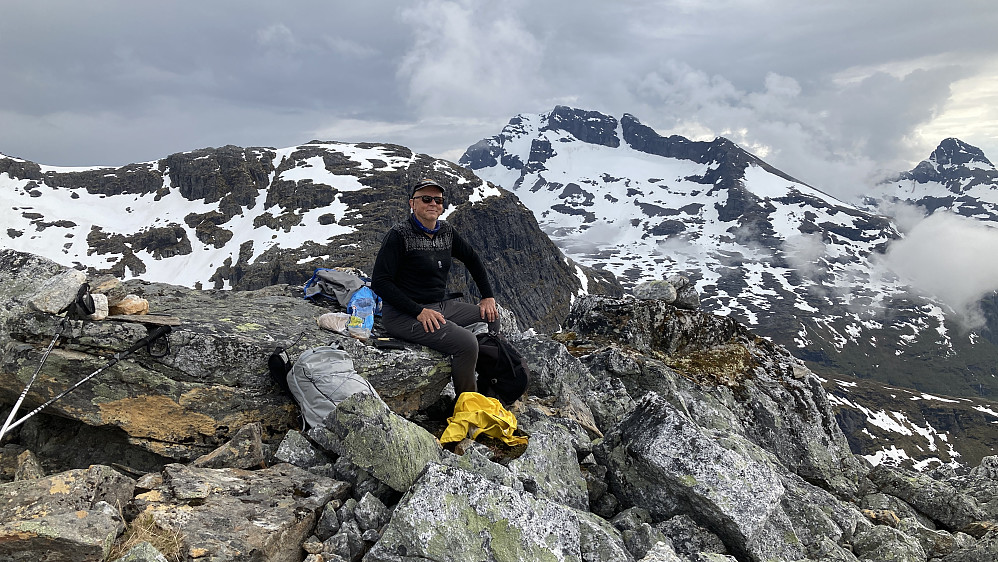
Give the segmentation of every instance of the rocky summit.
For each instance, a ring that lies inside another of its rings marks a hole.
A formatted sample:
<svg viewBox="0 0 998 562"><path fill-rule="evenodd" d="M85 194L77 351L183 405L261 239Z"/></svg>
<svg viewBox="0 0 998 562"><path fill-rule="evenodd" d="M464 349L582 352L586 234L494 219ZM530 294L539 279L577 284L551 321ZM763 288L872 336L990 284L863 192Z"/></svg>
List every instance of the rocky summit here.
<svg viewBox="0 0 998 562"><path fill-rule="evenodd" d="M450 359L425 348L379 349L367 342L320 328L316 320L335 305L304 302L288 284L236 292L83 275L110 308L129 297L147 302L146 314L111 314L101 321L57 314L76 297L82 273L31 254L4 249L0 254L0 401L11 404L49 354L21 409L22 414L106 364L115 363L88 382L15 427L0 456L0 560L367 561L671 561L989 561L998 558L998 457L987 456L969 470L941 469L919 473L885 463L875 467L851 452L820 379L788 351L738 322L677 301L678 290L644 294L647 298L586 295L575 298L562 330L546 334L520 330L504 309L506 332L534 371L528 390L511 408L528 443L514 448L486 437L444 449L438 440L455 397L448 387ZM319 427L303 428L294 402L269 378L268 355L302 336L292 355L315 345L339 344L380 395L358 394L341 403ZM121 353L161 325L172 325L167 344Z"/></svg>

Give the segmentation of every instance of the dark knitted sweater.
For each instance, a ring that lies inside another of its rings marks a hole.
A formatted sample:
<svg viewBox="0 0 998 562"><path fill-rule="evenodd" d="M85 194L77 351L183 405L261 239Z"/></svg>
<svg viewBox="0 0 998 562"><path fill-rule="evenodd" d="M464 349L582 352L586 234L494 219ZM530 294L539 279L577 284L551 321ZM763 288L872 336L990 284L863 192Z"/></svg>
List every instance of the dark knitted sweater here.
<svg viewBox="0 0 998 562"><path fill-rule="evenodd" d="M378 296L395 308L416 317L427 303L442 302L446 296L446 284L453 257L465 264L484 299L494 296L485 268L475 250L446 222L439 221L439 230L432 238L413 224L410 218L393 226L386 234L376 259L372 279L372 288Z"/></svg>

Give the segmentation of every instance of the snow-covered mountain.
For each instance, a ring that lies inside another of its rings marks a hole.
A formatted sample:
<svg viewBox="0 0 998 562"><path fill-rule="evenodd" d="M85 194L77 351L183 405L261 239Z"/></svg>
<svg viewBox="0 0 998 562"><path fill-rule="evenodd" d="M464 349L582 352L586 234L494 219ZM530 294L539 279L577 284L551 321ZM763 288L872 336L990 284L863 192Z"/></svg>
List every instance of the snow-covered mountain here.
<svg viewBox="0 0 998 562"><path fill-rule="evenodd" d="M354 267L370 273L383 234L395 222L407 216L408 189L422 178L434 178L448 188L446 218L464 232L492 269L492 281L503 303L528 325L553 331L567 313L572 297L581 291L619 293L621 288L613 279L570 262L540 231L532 214L510 194L486 183L464 168L396 145L317 142L282 149L227 146L174 154L160 160L121 167L66 168L46 166L0 155L0 211L5 228L0 233L0 245L94 272L111 273L122 279L139 278L194 287L252 289L279 283L302 285L318 267ZM452 271L452 290L473 291L463 267Z"/></svg>
<svg viewBox="0 0 998 562"><path fill-rule="evenodd" d="M459 161L481 177L512 191L536 214L540 226L574 261L614 273L625 286L682 272L696 281L706 309L738 318L820 368L931 392L969 396L997 391L998 348L973 333L962 332L946 317L943 305L911 295L898 278L878 265L878 257L901 233L891 219L847 203L778 170L724 138L699 143L678 136L662 137L629 114L620 117L560 106L547 114L515 116L501 132L470 147ZM961 160L963 152L952 152L948 161Z"/></svg>
<svg viewBox="0 0 998 562"><path fill-rule="evenodd" d="M6 213L6 246L52 258L61 257L70 264L99 270L111 267L124 278L140 277L190 286L231 288L237 281L220 269L225 263L252 262L273 248L292 249L309 242L322 243L359 230L351 222L362 210L350 204L350 195L371 189L360 182L375 170L372 160L380 162L377 172L386 173L410 167L416 155L402 153L387 145L316 144L272 150L258 148L192 152L117 169L97 167L79 168L40 166L7 157L7 168L0 176L0 204ZM353 165L358 174L336 174L326 168L323 157L336 157ZM469 192L468 199L481 199L498 191L480 183ZM158 238L160 243L146 244L137 237ZM288 191L291 198L282 197L279 188ZM317 261L330 256L312 255Z"/></svg>
<svg viewBox="0 0 998 562"><path fill-rule="evenodd" d="M867 201L877 205L883 199L907 202L921 207L929 213L942 209L967 217L998 225L998 170L980 149L954 138L947 138L942 141L928 159L921 162L911 170L886 180L879 185L877 193Z"/></svg>

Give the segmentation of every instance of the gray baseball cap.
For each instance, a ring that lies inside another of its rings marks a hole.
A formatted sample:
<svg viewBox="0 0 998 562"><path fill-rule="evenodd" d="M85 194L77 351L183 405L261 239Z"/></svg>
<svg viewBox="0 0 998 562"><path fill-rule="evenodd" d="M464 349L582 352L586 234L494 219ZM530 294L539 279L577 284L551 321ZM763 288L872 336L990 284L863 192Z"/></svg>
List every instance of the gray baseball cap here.
<svg viewBox="0 0 998 562"><path fill-rule="evenodd" d="M412 198L416 192L422 189L429 187L434 187L440 190L441 195L445 195L445 190L440 184L433 180L425 179L418 182L413 188L411 192L410 198Z"/></svg>

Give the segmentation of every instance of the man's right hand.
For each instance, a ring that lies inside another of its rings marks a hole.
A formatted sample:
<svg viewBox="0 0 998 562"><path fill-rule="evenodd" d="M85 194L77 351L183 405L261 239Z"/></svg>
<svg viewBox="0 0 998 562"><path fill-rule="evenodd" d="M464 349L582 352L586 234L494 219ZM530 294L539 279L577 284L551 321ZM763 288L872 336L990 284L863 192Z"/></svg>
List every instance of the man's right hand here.
<svg viewBox="0 0 998 562"><path fill-rule="evenodd" d="M426 308L423 308L422 310L416 318L422 325L425 331L431 333L440 328L440 326L446 323L444 316L438 311Z"/></svg>

